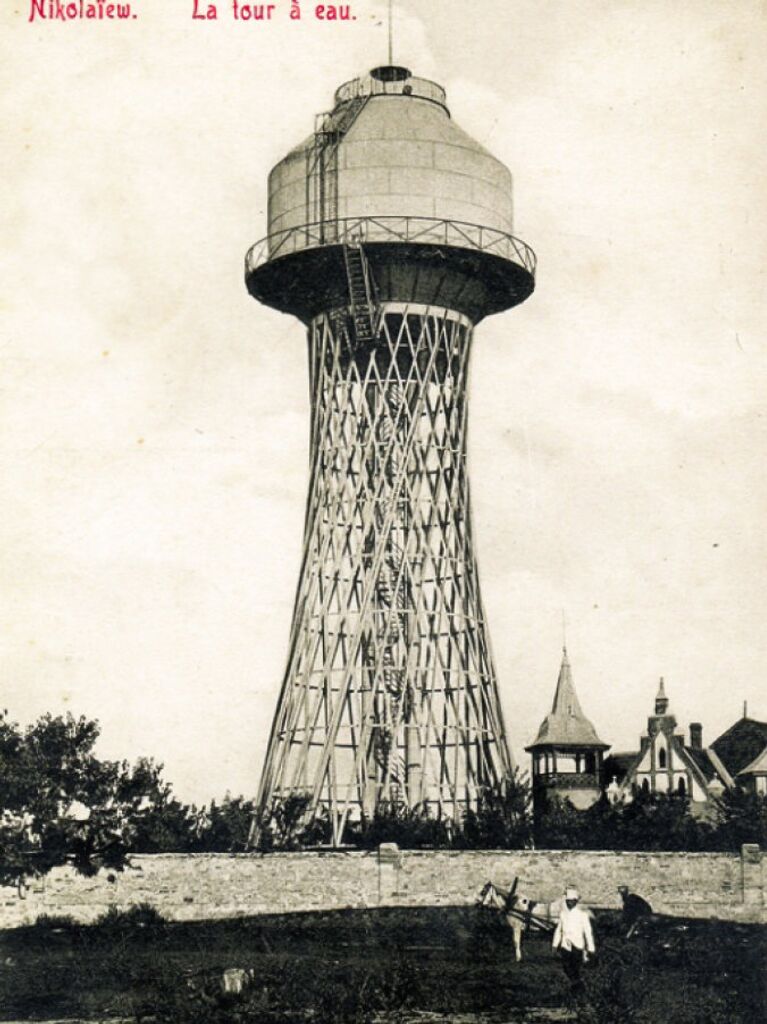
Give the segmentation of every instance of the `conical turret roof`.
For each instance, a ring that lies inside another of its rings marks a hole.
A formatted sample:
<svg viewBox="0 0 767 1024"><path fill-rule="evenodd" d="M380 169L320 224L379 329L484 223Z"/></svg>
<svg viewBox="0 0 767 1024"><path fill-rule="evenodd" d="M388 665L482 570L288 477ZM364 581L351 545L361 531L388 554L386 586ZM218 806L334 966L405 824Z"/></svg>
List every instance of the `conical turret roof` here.
<svg viewBox="0 0 767 1024"><path fill-rule="evenodd" d="M571 667L565 646L551 711L542 722L534 743L525 749L529 751L541 746L555 746L586 747L606 749L610 746L602 742L598 736L591 721L583 714L574 686Z"/></svg>

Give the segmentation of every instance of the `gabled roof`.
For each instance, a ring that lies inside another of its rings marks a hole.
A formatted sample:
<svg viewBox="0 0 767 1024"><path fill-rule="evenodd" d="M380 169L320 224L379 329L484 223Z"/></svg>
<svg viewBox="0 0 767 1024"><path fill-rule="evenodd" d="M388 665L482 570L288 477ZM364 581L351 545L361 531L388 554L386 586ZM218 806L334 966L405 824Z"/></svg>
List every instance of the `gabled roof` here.
<svg viewBox="0 0 767 1024"><path fill-rule="evenodd" d="M685 745L684 749L689 758L694 762L704 776L707 782L719 776L717 769L710 759L706 750Z"/></svg>
<svg viewBox="0 0 767 1024"><path fill-rule="evenodd" d="M571 669L566 648L563 648L563 656L551 711L542 722L534 743L524 749L530 751L541 746L589 747L608 750L609 745L602 742L597 735L593 725L584 715L580 706L573 682Z"/></svg>
<svg viewBox="0 0 767 1024"><path fill-rule="evenodd" d="M767 745L765 749L750 763L744 768L740 770L739 775L752 774L767 774Z"/></svg>
<svg viewBox="0 0 767 1024"><path fill-rule="evenodd" d="M638 756L638 751L620 752L613 753L607 756L604 763L604 776L609 781L613 779L621 783Z"/></svg>
<svg viewBox="0 0 767 1024"><path fill-rule="evenodd" d="M716 780L724 786L726 784L716 766L710 758L707 750L698 749L684 744L681 734L674 733L668 737L669 746L673 749L675 756L691 773L703 790L707 790L712 782ZM653 741L648 735L642 737L640 750L626 768L622 779L616 775L617 780L625 790L635 781L638 768L642 762L648 749ZM605 765L609 764L612 758L608 758Z"/></svg>
<svg viewBox="0 0 767 1024"><path fill-rule="evenodd" d="M712 747L707 747L706 752L716 772L718 777L726 788L732 788L735 784L733 777L727 770L723 763Z"/></svg>
<svg viewBox="0 0 767 1024"><path fill-rule="evenodd" d="M736 775L754 760L767 746L767 724L744 716L733 725L711 744L714 750L732 776Z"/></svg>

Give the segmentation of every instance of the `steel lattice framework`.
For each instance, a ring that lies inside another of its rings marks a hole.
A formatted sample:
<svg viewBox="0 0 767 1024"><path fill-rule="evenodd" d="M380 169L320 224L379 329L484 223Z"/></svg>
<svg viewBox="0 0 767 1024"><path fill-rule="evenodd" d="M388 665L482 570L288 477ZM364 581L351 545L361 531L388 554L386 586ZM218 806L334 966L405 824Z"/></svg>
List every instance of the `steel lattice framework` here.
<svg viewBox="0 0 767 1024"><path fill-rule="evenodd" d="M467 378L472 335L472 322L461 313L435 306L386 302L377 305L370 339L361 342L348 308L315 316L309 326L311 381L311 475L302 563L285 676L258 797L263 812L292 793L310 794L313 813L322 808L331 816L334 842L340 842L347 817L369 816L382 800L418 806L455 818L475 802L479 789L507 777L511 767L473 553L466 460Z"/></svg>
<svg viewBox="0 0 767 1024"><path fill-rule="evenodd" d="M334 108L318 117L313 135L273 167L269 180L269 234L248 251L245 269L248 292L262 303L298 318L308 327L311 392L311 471L302 561L285 676L269 741L251 839L285 818L285 800L301 796L307 819L328 817L333 845L341 844L349 819L368 819L384 804L423 809L455 821L476 804L483 788L504 781L512 767L489 644L472 541L466 459L467 379L473 327L485 317L522 303L534 290L535 254L509 231L513 217L509 171L452 123L442 88L394 65L380 67L336 90Z"/></svg>

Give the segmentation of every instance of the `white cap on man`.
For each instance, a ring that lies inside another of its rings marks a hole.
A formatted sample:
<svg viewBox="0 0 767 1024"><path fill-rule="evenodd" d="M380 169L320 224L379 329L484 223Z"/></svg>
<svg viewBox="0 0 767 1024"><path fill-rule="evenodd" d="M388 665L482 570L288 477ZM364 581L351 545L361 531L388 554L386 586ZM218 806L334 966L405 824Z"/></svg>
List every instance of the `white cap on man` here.
<svg viewBox="0 0 767 1024"><path fill-rule="evenodd" d="M565 892L565 901L578 901L580 897L578 890L572 887L568 887Z"/></svg>

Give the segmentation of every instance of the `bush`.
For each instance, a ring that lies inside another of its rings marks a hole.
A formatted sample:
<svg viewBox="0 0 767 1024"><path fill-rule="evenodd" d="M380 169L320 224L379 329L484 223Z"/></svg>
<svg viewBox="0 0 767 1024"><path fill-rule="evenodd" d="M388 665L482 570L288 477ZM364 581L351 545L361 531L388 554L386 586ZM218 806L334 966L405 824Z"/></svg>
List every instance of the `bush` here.
<svg viewBox="0 0 767 1024"><path fill-rule="evenodd" d="M425 807L419 806L412 809L401 803L381 802L371 819L365 820L347 831L347 838L350 843L364 849L377 848L381 843L392 842L405 849L444 847L450 846L449 824L445 820L431 817Z"/></svg>
<svg viewBox="0 0 767 1024"><path fill-rule="evenodd" d="M329 843L332 836L332 829L326 816L320 815L311 817L309 813L310 796L305 794L292 794L284 799L275 803L271 809L257 823L258 844L257 849L262 852L268 852L274 850L295 850Z"/></svg>
<svg viewBox="0 0 767 1024"><path fill-rule="evenodd" d="M586 846L591 836L590 824L587 818L587 812L578 810L568 801L554 795L548 797L538 813L535 828L535 840L538 847L546 849L578 849Z"/></svg>
<svg viewBox="0 0 767 1024"><path fill-rule="evenodd" d="M228 793L220 803L211 802L209 810L202 810L199 833L195 849L206 852L234 852L243 851L247 848L250 830L256 809L255 801L247 800L242 796L232 797Z"/></svg>
<svg viewBox="0 0 767 1024"><path fill-rule="evenodd" d="M739 851L743 844L759 844L763 849L767 848L767 796L749 792L739 786L725 792L717 802L716 813L716 829L714 835L716 848L728 851Z"/></svg>
<svg viewBox="0 0 767 1024"><path fill-rule="evenodd" d="M123 934L132 934L140 932L155 933L165 926L166 922L161 913L154 907L147 903L141 903L132 906L125 910L121 910L114 906L110 906L108 910L97 918L92 927L107 931Z"/></svg>
<svg viewBox="0 0 767 1024"><path fill-rule="evenodd" d="M679 795L647 794L639 792L630 803L622 806L617 814L613 808L606 820L614 823L612 827L618 844L611 848L630 850L663 850L696 851L710 849L712 842L711 827L693 816L690 812L688 798Z"/></svg>
<svg viewBox="0 0 767 1024"><path fill-rule="evenodd" d="M364 849L375 848L382 843L395 843L404 849L437 848L496 848L519 849L532 846L531 788L527 775L516 770L514 775L495 786L485 787L479 795L477 808L466 812L459 823L445 817L435 817L424 804L411 807L400 801L382 801L370 817L347 824L343 838L344 844ZM310 797L294 793L276 804L258 825L258 847L260 851L303 849L330 843L332 835L331 824L324 810L312 818L309 812Z"/></svg>
<svg viewBox="0 0 767 1024"><path fill-rule="evenodd" d="M718 849L716 835L712 825L693 816L687 798L674 794L658 794L638 792L632 801L624 804L612 805L604 797L587 810L577 810L569 801L550 796L539 815L536 824L536 843L540 848L557 849L589 849L655 851L697 851Z"/></svg>
<svg viewBox="0 0 767 1024"><path fill-rule="evenodd" d="M477 809L465 812L461 828L455 837L455 845L471 848L510 849L522 849L531 847L533 836L532 807L532 794L528 774L516 769L512 776L495 786L487 786L480 793Z"/></svg>

